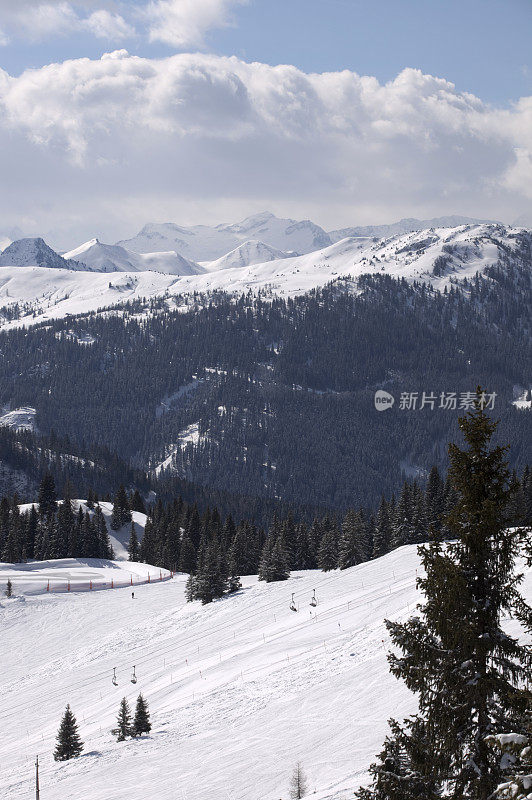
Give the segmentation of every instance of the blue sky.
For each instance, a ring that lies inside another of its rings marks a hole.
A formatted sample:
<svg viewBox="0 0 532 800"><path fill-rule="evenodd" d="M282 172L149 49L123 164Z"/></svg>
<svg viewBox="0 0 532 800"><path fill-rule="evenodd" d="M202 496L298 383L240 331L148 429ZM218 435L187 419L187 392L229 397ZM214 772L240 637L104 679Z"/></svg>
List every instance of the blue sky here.
<svg viewBox="0 0 532 800"><path fill-rule="evenodd" d="M296 219L309 218L328 229L357 224L378 224L406 217L426 218L449 214L532 223L532 0L135 0L0 0L0 236L16 228L29 235L45 235L54 245L69 249L96 235L108 242L129 237L148 221L190 224L234 221L265 210Z"/></svg>
<svg viewBox="0 0 532 800"><path fill-rule="evenodd" d="M472 92L484 100L501 105L532 93L532 1L527 0L251 0L248 4L231 11L232 24L207 32L205 48L213 52L273 64L292 64L307 72L349 69L364 75L373 75L382 81L389 81L407 66L454 81L459 90ZM0 50L0 65L11 74L18 74L27 67L39 67L53 61L84 56L98 58L110 43L86 35L56 35L42 41L29 41L15 36L10 44ZM179 49L165 44L151 44L140 36L124 42L131 53L151 57L164 56Z"/></svg>

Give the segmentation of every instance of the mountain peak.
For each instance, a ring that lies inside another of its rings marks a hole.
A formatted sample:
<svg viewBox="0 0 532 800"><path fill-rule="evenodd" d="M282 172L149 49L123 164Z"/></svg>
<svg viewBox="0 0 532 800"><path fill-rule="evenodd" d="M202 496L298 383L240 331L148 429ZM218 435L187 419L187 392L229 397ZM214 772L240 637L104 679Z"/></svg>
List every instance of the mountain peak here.
<svg viewBox="0 0 532 800"><path fill-rule="evenodd" d="M72 269L74 265L70 263L49 247L41 237L19 239L13 242L0 254L0 266L37 266L50 268L67 269Z"/></svg>

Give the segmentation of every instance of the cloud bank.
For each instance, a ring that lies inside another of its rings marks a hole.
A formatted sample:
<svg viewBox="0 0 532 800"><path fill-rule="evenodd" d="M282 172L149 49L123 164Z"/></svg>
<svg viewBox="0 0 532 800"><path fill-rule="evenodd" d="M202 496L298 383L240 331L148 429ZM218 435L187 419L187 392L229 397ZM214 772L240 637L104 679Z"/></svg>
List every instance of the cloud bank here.
<svg viewBox="0 0 532 800"><path fill-rule="evenodd" d="M510 109L494 109L445 80L407 68L388 84L348 71L309 75L291 66L273 66L204 54L182 54L158 60L130 56L122 49L96 60L76 59L11 76L0 70L0 147L3 179L11 191L0 196L0 211L4 224L55 232L66 246L94 233L118 238L149 219L187 223L205 218L213 220L269 208L277 212L312 216L324 225L387 221L410 213L425 216L453 212L510 220L532 204L532 98L524 98Z"/></svg>
<svg viewBox="0 0 532 800"><path fill-rule="evenodd" d="M35 0L0 0L0 10L5 31L0 34L0 45L8 44L11 37L33 41L85 32L116 43L142 35L151 41L159 41L176 48L203 47L206 32L212 28L222 27L230 23L232 8L245 4L248 0L144 0L138 3L115 0Z"/></svg>

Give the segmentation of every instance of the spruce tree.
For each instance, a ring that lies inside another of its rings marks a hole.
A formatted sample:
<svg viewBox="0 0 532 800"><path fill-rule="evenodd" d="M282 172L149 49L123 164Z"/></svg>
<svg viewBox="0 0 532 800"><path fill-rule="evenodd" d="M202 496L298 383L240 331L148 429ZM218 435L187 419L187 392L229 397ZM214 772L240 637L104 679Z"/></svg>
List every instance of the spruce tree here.
<svg viewBox="0 0 532 800"><path fill-rule="evenodd" d="M8 579L6 586L5 594L7 598L11 598L13 595L13 588L12 583L10 579Z"/></svg>
<svg viewBox="0 0 532 800"><path fill-rule="evenodd" d="M192 574L196 571L196 552L193 544L189 537L185 534L181 540L179 564L178 567L180 572Z"/></svg>
<svg viewBox="0 0 532 800"><path fill-rule="evenodd" d="M83 751L83 744L79 736L77 723L69 705L67 705L60 726L56 739L57 743L54 755L55 761L65 761L76 757Z"/></svg>
<svg viewBox="0 0 532 800"><path fill-rule="evenodd" d="M338 565L338 532L336 526L331 523L327 523L325 519L323 522L324 532L318 551L318 565L321 570L326 571L330 571L336 569Z"/></svg>
<svg viewBox="0 0 532 800"><path fill-rule="evenodd" d="M134 562L138 562L140 553L139 549L139 545L134 522L132 520L131 524L130 539L129 537L128 550L129 560Z"/></svg>
<svg viewBox="0 0 532 800"><path fill-rule="evenodd" d="M492 422L482 408L482 392L478 388L474 410L458 420L467 445L464 451L452 443L449 448L450 478L457 502L444 523L453 541L444 546L436 541L419 549L425 575L418 582L426 598L417 615L404 623L386 622L393 643L401 654L389 654L390 670L418 695L419 716L405 722L395 740L403 755L403 772L414 777L401 779L402 790L411 789L411 795L389 794L390 797L411 797L418 781L431 780L431 790L450 800L488 800L505 778L500 756L489 744L489 736L511 733L525 734L524 715L529 697L525 687L532 678L532 656L527 646L501 628L502 615L511 615L529 632L532 628L532 611L518 591L522 576L516 574L515 565L525 545L523 530L505 527L506 509L510 494L505 447L490 445L498 423ZM371 789L359 797L380 798L378 778Z"/></svg>
<svg viewBox="0 0 532 800"><path fill-rule="evenodd" d="M382 496L375 520L373 552L373 558L377 558L382 556L389 552L391 548L391 541L392 535L389 508L388 504Z"/></svg>
<svg viewBox="0 0 532 800"><path fill-rule="evenodd" d="M131 718L131 713L128 702L126 697L123 697L121 702L117 719L117 728L112 731L117 737L117 741L123 741L127 738L134 735L134 729Z"/></svg>
<svg viewBox="0 0 532 800"><path fill-rule="evenodd" d="M38 497L39 511L42 516L47 516L55 512L57 505L57 498L53 476L49 472L43 476L40 484Z"/></svg>
<svg viewBox="0 0 532 800"><path fill-rule="evenodd" d="M149 733L151 730L151 725L149 712L147 703L140 693L137 699L134 720L133 727L134 735L139 736L145 733Z"/></svg>
<svg viewBox="0 0 532 800"><path fill-rule="evenodd" d="M343 519L338 550L338 567L343 570L361 563L364 559L360 544L361 544L359 534L361 521L359 515L353 510L349 510Z"/></svg>

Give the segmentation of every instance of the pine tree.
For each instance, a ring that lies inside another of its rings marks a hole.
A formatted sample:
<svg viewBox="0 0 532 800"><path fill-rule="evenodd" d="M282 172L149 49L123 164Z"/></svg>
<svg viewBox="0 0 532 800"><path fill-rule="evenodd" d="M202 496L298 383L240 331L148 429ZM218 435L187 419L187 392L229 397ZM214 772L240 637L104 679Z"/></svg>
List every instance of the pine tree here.
<svg viewBox="0 0 532 800"><path fill-rule="evenodd" d="M345 569L354 566L365 560L360 545L359 528L361 521L359 515L353 510L349 510L343 519L341 533L338 550L338 568Z"/></svg>
<svg viewBox="0 0 532 800"><path fill-rule="evenodd" d="M291 777L290 786L290 798L293 800L301 800L307 793L307 780L303 769L301 763L298 762L295 767Z"/></svg>
<svg viewBox="0 0 532 800"><path fill-rule="evenodd" d="M109 535L104 515L99 504L96 507L94 518L94 524L95 532L98 544L99 557L105 559L110 560L114 559L115 556Z"/></svg>
<svg viewBox="0 0 532 800"><path fill-rule="evenodd" d="M242 585L238 571L236 561L230 553L228 560L228 576L227 590L230 594L235 592L242 588Z"/></svg>
<svg viewBox="0 0 532 800"><path fill-rule="evenodd" d="M113 508L111 520L111 528L114 530L118 530L123 526L131 522L132 518L131 510L129 505L129 501L127 494L123 485L121 485L114 498L113 503Z"/></svg>
<svg viewBox="0 0 532 800"><path fill-rule="evenodd" d="M67 705L56 739L57 743L54 755L55 761L65 761L76 757L83 751L83 744L79 736L77 723L69 705Z"/></svg>
<svg viewBox="0 0 532 800"><path fill-rule="evenodd" d="M272 538L272 533L270 533L265 543L261 557L259 569L259 580L263 580L267 582L283 581L289 578L290 574L288 560L288 555L283 548L283 542L280 536L275 539Z"/></svg>
<svg viewBox="0 0 532 800"><path fill-rule="evenodd" d="M389 508L388 504L382 496L375 520L373 554L373 558L377 558L382 556L389 552L391 548L391 539L392 535Z"/></svg>
<svg viewBox="0 0 532 800"><path fill-rule="evenodd" d="M130 537L129 539L128 548L129 560L134 562L138 562L140 553L139 549L139 545L134 522L132 520L131 525Z"/></svg>
<svg viewBox="0 0 532 800"><path fill-rule="evenodd" d="M131 511L139 512L145 514L146 514L146 508L139 491L136 488L130 500L130 507Z"/></svg>
<svg viewBox="0 0 532 800"><path fill-rule="evenodd" d="M179 565L178 566L180 572L191 574L195 573L197 556L193 543L185 533L181 541Z"/></svg>
<svg viewBox="0 0 532 800"><path fill-rule="evenodd" d="M410 797L418 781L429 780L442 798L453 800L487 800L505 778L501 759L488 744L488 737L512 732L527 733L523 721L529 697L524 687L532 678L532 656L527 647L501 629L502 614L512 615L527 631L532 629L532 611L519 593L520 576L515 573L516 560L525 546L523 531L506 527L506 507L511 494L508 485L509 474L505 460L506 448L490 445L497 423L492 422L482 409L482 393L479 388L474 410L458 420L467 445L464 450L453 444L449 446L450 473L457 504L444 522L453 540L445 546L437 542L419 548L425 576L418 581L425 596L425 604L419 607L420 614L403 623L386 622L393 643L402 655L389 654L390 670L418 695L419 717L406 722L395 742L408 757L408 774L414 777L400 781L403 790L410 789L411 794L389 796ZM379 798L377 781L364 797ZM422 756L430 753L429 764Z"/></svg>
<svg viewBox="0 0 532 800"><path fill-rule="evenodd" d="M436 466L433 466L430 471L425 492L425 516L427 527L427 534L430 539L438 540L441 536L442 522L444 511L444 483Z"/></svg>
<svg viewBox="0 0 532 800"><path fill-rule="evenodd" d="M39 511L42 516L47 516L55 512L57 504L57 498L53 476L49 472L43 476L40 484L38 497Z"/></svg>
<svg viewBox="0 0 532 800"><path fill-rule="evenodd" d="M5 594L7 598L11 598L13 595L13 588L12 583L10 579L8 579L6 586Z"/></svg>
<svg viewBox="0 0 532 800"><path fill-rule="evenodd" d="M149 733L151 730L151 725L149 712L147 703L140 693L137 699L134 719L133 728L135 736L139 736L145 733Z"/></svg>
<svg viewBox="0 0 532 800"><path fill-rule="evenodd" d="M331 521L323 520L324 533L318 551L318 565L321 570L326 571L330 571L336 569L338 565L338 532L336 526Z"/></svg>
<svg viewBox="0 0 532 800"><path fill-rule="evenodd" d="M392 548L396 548L408 544L414 543L415 539L414 522L414 512L412 492L411 488L405 480L396 508L392 528Z"/></svg>
<svg viewBox="0 0 532 800"><path fill-rule="evenodd" d="M67 481L64 489L62 502L58 505L57 514L57 551L58 557L75 557L75 539L74 535L75 525L75 517L73 509L70 486Z"/></svg>
<svg viewBox="0 0 532 800"><path fill-rule="evenodd" d="M127 738L134 735L134 728L131 719L131 713L128 702L126 697L123 697L121 702L117 719L117 728L112 731L117 737L117 741L123 741Z"/></svg>
<svg viewBox="0 0 532 800"><path fill-rule="evenodd" d="M390 721L391 736L386 738L383 750L379 756L379 761L369 767L373 780L373 787L369 789L361 789L355 794L359 800L438 800L441 796L437 781L431 772L431 753L425 750L425 738L423 721L418 717L406 721L402 727L394 720Z"/></svg>

